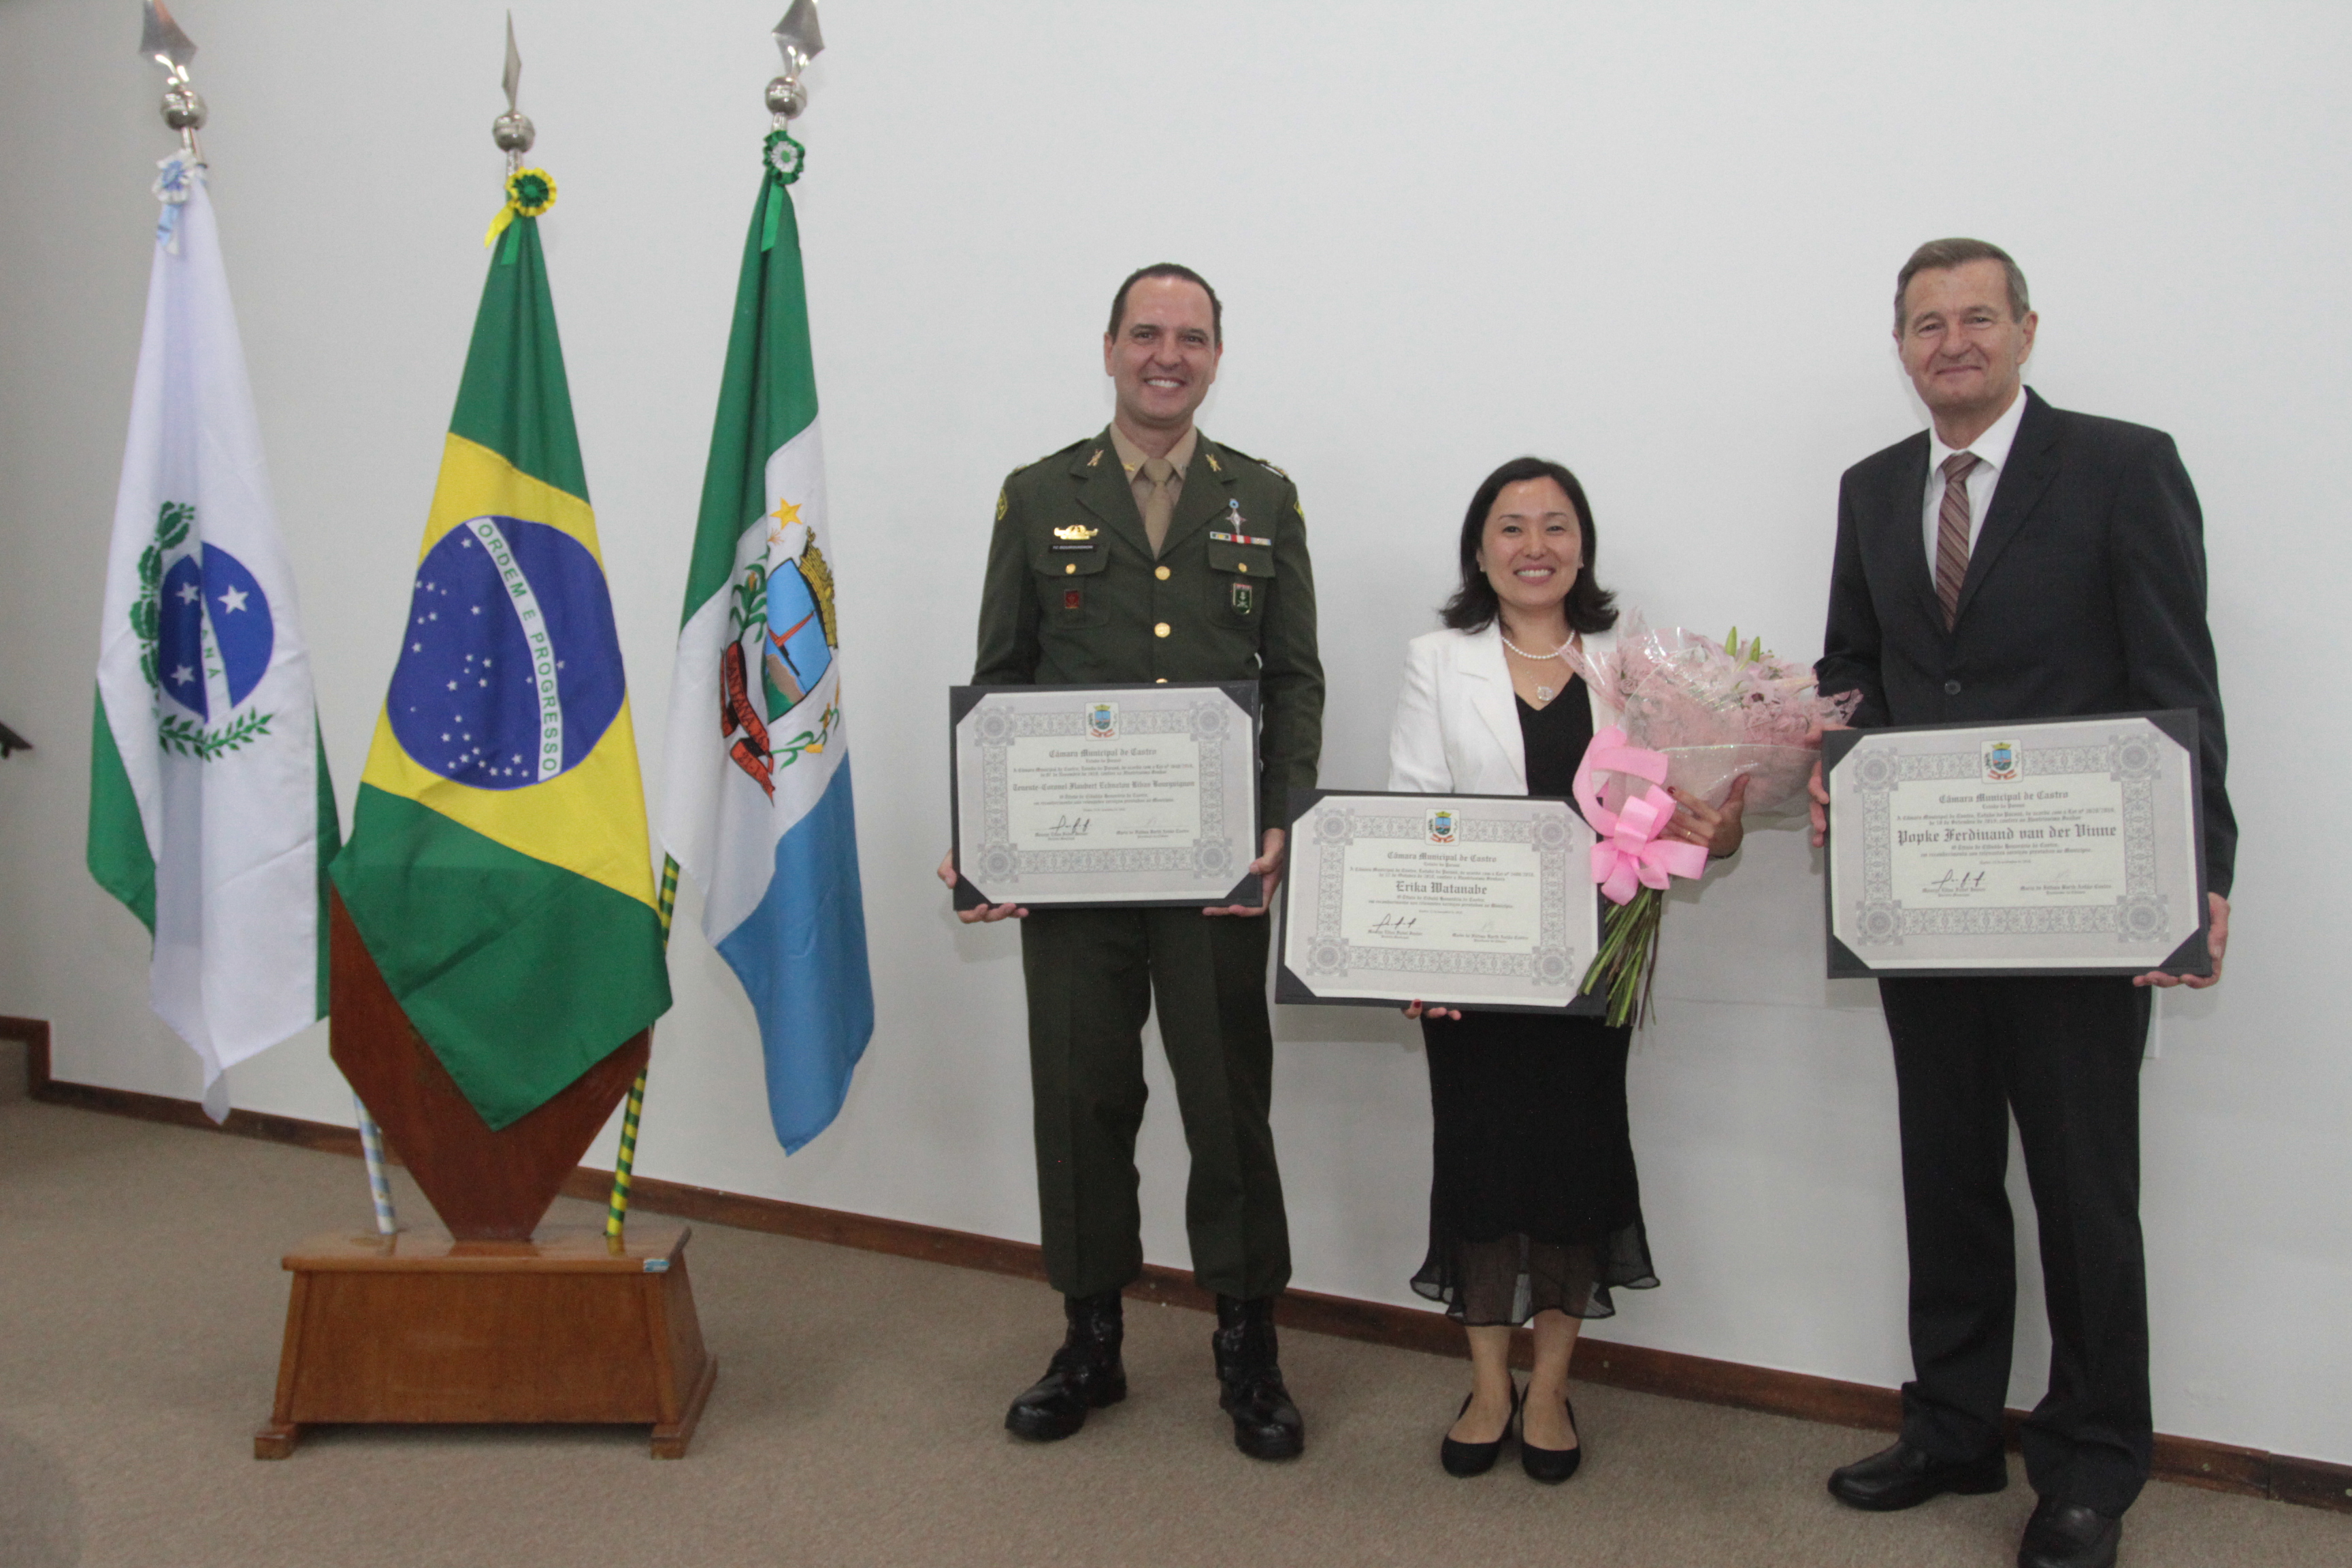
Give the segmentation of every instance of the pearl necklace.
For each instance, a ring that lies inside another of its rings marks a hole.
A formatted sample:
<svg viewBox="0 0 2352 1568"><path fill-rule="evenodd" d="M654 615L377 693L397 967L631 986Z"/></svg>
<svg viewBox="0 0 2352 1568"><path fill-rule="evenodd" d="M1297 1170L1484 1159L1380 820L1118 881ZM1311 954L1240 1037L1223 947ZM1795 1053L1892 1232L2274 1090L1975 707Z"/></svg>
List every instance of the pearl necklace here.
<svg viewBox="0 0 2352 1568"><path fill-rule="evenodd" d="M1507 649L1532 662L1563 658L1575 641L1573 634L1569 641L1548 654L1536 654L1521 648L1498 630L1498 635ZM1538 700L1548 702L1557 694L1553 687L1538 683L1536 689Z"/></svg>

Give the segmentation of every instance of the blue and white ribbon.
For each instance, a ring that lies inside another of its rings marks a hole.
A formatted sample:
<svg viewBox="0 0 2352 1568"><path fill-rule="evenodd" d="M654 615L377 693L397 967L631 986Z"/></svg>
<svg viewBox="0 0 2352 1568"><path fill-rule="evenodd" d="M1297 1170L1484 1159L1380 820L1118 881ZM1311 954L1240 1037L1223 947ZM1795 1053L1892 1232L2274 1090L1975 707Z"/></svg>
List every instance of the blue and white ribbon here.
<svg viewBox="0 0 2352 1568"><path fill-rule="evenodd" d="M185 204L205 165L192 159L184 150L159 161L159 174L151 189L163 205L156 230L156 241L174 256L179 253L177 228L182 206Z"/></svg>

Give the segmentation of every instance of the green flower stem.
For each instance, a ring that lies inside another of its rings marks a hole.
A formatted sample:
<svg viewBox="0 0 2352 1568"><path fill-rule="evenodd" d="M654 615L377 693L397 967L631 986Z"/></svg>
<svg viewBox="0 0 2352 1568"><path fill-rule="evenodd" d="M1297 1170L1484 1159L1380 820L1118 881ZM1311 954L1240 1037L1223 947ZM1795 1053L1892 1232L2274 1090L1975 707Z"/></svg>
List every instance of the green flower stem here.
<svg viewBox="0 0 2352 1568"><path fill-rule="evenodd" d="M1657 890L1643 886L1628 903L1610 909L1604 920L1603 939L1580 988L1586 995L1604 991L1609 1002L1605 1020L1613 1026L1644 1020L1648 1014L1663 914L1663 895Z"/></svg>

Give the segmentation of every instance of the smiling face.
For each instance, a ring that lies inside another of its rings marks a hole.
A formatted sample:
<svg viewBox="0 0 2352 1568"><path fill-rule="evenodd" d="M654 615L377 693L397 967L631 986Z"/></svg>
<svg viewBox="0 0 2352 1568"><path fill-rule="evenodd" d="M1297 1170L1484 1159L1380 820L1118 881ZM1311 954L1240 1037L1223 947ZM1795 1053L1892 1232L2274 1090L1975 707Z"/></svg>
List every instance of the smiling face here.
<svg viewBox="0 0 2352 1568"><path fill-rule="evenodd" d="M1547 477L1510 483L1497 494L1486 520L1476 558L1509 620L1544 624L1559 614L1581 564L1581 524L1569 495L1556 480Z"/></svg>
<svg viewBox="0 0 2352 1568"><path fill-rule="evenodd" d="M2029 310L2021 319L2012 314L2005 268L1996 260L1979 258L1953 268L1924 269L1914 276L1906 289L1897 344L1904 366L1948 445L1965 446L2003 413L2020 390L2022 365L2030 355L2039 318Z"/></svg>
<svg viewBox="0 0 2352 1568"><path fill-rule="evenodd" d="M1180 438L1214 381L1222 353L1208 292L1186 279L1149 277L1139 279L1129 288L1117 332L1104 338L1104 368L1115 382L1118 421L1133 435Z"/></svg>

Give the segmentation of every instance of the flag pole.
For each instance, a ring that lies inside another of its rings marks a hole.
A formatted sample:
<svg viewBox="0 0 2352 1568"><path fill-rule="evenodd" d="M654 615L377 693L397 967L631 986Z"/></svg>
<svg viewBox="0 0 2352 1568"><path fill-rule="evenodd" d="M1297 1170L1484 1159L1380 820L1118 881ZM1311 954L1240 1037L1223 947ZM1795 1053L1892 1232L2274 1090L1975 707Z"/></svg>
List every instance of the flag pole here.
<svg viewBox="0 0 2352 1568"><path fill-rule="evenodd" d="M173 17L162 0L145 0L141 54L155 60L167 72L167 85L160 108L166 125L178 133L190 163L204 162L195 133L205 122L208 115L206 105L191 82L186 67L199 50Z"/></svg>
<svg viewBox="0 0 2352 1568"><path fill-rule="evenodd" d="M824 46L814 0L794 0L772 33L782 58L783 70L764 89L764 101L772 115L771 137L788 132L789 123L805 110L809 97L799 78ZM629 1093L625 1106L605 1226L607 1238L615 1242L622 1237L629 1203L636 1140L648 1068L640 1071ZM666 952L672 924L680 863L667 854L657 908Z"/></svg>
<svg viewBox="0 0 2352 1568"><path fill-rule="evenodd" d="M638 1073L626 1099L604 1232L609 1239L618 1240L623 1234L629 1201L636 1141L649 1066ZM672 926L680 865L674 856L666 855L657 908L665 953Z"/></svg>
<svg viewBox="0 0 2352 1568"><path fill-rule="evenodd" d="M364 1103L355 1092L353 1096L378 1233L387 1237L396 1234L399 1228L389 1183L382 1133Z"/></svg>

